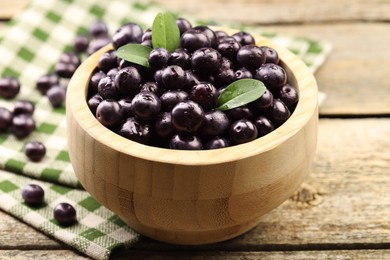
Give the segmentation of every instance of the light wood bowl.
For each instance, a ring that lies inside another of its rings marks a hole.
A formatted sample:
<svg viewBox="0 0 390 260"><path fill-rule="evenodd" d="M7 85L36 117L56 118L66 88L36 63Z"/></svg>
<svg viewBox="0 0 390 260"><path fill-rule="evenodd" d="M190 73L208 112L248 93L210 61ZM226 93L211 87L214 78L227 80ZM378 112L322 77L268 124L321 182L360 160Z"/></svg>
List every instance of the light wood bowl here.
<svg viewBox="0 0 390 260"><path fill-rule="evenodd" d="M291 84L299 89L300 99L295 110L286 122L268 135L247 143L223 149L199 151L184 151L164 149L143 145L124 138L102 126L89 110L86 99L88 83L100 55L112 47L107 46L91 56L81 65L71 80L68 88L66 104L67 110L67 132L70 157L75 172L84 188L99 202L117 214L132 228L141 234L154 239L175 244L204 244L226 240L237 236L251 229L261 221L261 217L285 201L298 188L309 172L316 148L318 113L316 81L303 62L288 50L281 48L259 36L255 36L258 45L267 45L275 48L278 52ZM222 28L230 33L234 31Z"/></svg>

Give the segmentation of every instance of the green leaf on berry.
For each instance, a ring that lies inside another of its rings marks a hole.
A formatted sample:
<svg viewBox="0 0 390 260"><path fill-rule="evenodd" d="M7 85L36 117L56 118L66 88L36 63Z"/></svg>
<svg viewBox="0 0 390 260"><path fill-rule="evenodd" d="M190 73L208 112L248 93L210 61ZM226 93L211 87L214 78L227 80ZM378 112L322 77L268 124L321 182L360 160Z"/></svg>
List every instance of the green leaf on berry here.
<svg viewBox="0 0 390 260"><path fill-rule="evenodd" d="M227 86L221 93L218 98L217 103L217 109L222 110L227 110L242 106L254 101L263 95L266 90L264 83L258 80L252 79L242 79L234 82Z"/></svg>
<svg viewBox="0 0 390 260"><path fill-rule="evenodd" d="M138 44L126 44L118 49L116 52L116 56L127 61L140 65L147 68L149 67L148 59L149 55L152 50L153 49L149 47L144 45Z"/></svg>
<svg viewBox="0 0 390 260"><path fill-rule="evenodd" d="M179 47L180 43L180 32L178 27L176 23L176 19L174 17L171 13L166 12L164 13L158 13L153 22L152 29L152 42L153 48L165 48L168 52L172 52Z"/></svg>

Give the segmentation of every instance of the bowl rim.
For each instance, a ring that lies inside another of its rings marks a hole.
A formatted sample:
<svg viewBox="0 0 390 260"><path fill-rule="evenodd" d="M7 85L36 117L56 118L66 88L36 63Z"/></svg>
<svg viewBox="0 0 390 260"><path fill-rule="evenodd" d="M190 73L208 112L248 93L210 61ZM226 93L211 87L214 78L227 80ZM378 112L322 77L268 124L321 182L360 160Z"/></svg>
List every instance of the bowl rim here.
<svg viewBox="0 0 390 260"><path fill-rule="evenodd" d="M318 114L318 93L316 80L313 75L303 61L290 51L257 34L253 34L256 40L256 45L261 46L270 46L276 50L288 74L289 82L294 81L295 84L299 91L299 100L294 111L285 123L266 135L246 143L213 150L177 150L150 146L135 142L119 135L102 125L90 111L86 99L89 80L93 70L91 68L95 69L100 55L108 50L112 49L112 45L109 44L87 58L78 68L69 83L66 98L66 114L68 118L73 116L81 128L93 138L108 147L124 154L146 160L174 164L198 166L203 165L218 164L236 161L257 155L271 150L292 137L309 122L315 112ZM231 34L238 31L230 28L214 27L213 30L223 30Z"/></svg>

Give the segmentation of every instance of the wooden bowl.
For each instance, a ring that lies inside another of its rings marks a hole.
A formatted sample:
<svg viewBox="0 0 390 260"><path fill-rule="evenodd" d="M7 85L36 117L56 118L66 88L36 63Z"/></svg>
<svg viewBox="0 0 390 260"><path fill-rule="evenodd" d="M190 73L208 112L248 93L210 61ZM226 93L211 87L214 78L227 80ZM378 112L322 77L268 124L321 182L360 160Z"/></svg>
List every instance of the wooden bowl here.
<svg viewBox="0 0 390 260"><path fill-rule="evenodd" d="M67 110L67 130L70 158L75 172L84 188L99 202L117 214L132 228L141 234L154 239L175 244L203 244L226 240L237 236L251 229L259 223L262 216L284 202L297 189L308 174L315 153L316 145L318 114L316 81L303 62L288 50L282 48L256 35L257 45L269 45L277 50L283 66L288 73L289 83L299 89L300 99L295 110L286 122L268 135L247 143L217 150L193 151L172 150L148 146L125 139L101 125L90 111L86 99L88 83L100 55L112 47L107 46L91 56L81 65L71 80L68 88L66 104ZM223 28L230 33L234 32Z"/></svg>

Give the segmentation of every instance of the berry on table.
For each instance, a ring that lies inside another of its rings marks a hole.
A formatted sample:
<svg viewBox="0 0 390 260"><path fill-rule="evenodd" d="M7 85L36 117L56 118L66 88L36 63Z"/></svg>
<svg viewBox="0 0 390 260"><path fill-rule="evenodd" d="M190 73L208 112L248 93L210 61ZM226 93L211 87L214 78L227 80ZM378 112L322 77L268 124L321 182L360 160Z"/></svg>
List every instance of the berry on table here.
<svg viewBox="0 0 390 260"><path fill-rule="evenodd" d="M30 141L25 145L24 150L25 155L32 161L34 162L38 162L42 160L46 153L46 149L43 143L36 141Z"/></svg>
<svg viewBox="0 0 390 260"><path fill-rule="evenodd" d="M26 184L22 189L22 197L26 204L27 204L31 206L35 206L35 207L43 204L44 200L44 194L45 194L43 189L40 185L36 184Z"/></svg>
<svg viewBox="0 0 390 260"><path fill-rule="evenodd" d="M57 220L60 225L65 226L69 226L77 222L76 211L74 207L70 204L65 202L61 202L54 207L53 212L54 219Z"/></svg>

